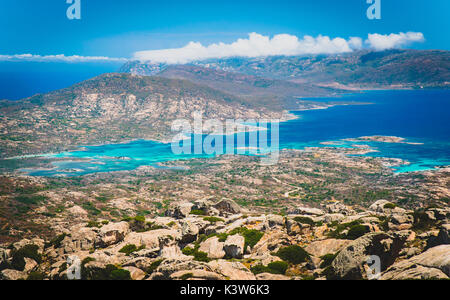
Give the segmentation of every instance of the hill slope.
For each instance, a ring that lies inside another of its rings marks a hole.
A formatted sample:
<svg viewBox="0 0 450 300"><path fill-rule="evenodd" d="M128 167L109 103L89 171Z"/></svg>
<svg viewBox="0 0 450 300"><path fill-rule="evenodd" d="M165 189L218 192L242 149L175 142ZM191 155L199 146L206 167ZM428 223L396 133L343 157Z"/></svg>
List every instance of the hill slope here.
<svg viewBox="0 0 450 300"><path fill-rule="evenodd" d="M105 74L70 87L46 94L34 96L15 103L0 107L1 114L0 131L0 157L14 155L39 153L66 149L76 145L117 142L133 139L144 139L167 140L173 136L170 130L173 119L192 119L192 111L203 111L203 118L225 119L281 117L282 113L264 108L255 109L237 97L203 86L197 85L188 81L155 77L137 76L129 74Z"/></svg>

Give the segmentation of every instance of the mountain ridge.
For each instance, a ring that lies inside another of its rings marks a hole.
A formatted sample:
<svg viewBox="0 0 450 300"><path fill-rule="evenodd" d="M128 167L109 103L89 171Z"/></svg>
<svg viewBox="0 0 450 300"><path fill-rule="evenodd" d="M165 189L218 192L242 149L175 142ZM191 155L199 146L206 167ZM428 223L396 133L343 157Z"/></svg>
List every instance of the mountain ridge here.
<svg viewBox="0 0 450 300"><path fill-rule="evenodd" d="M188 64L231 72L239 73L273 79L292 81L298 83L306 83L315 85L340 87L344 89L366 89L383 88L387 89L406 88L448 88L450 84L450 51L442 50L392 50L378 51L363 50L348 53L328 55L277 56L250 58L237 57L196 61ZM160 64L142 63L135 61L123 65L120 71L143 75L156 74L168 68L168 64Z"/></svg>

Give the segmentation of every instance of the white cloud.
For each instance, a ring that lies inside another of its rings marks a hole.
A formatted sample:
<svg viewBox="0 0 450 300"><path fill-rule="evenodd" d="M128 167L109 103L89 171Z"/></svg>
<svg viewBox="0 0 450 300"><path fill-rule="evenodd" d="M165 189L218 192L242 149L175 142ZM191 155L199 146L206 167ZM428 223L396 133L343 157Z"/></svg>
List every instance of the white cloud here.
<svg viewBox="0 0 450 300"><path fill-rule="evenodd" d="M332 38L320 35L317 37L305 36L301 39L295 36L287 34L282 34L276 35L272 38L255 33L250 33L248 39L239 39L231 44L219 43L204 46L200 43L196 42L191 42L182 48L144 51L137 52L133 55L135 60L146 61L157 63L167 63L171 64L184 63L196 60L202 60L211 58L242 57L257 57L262 56L285 55L320 54L329 54L349 52L362 46L362 40L358 38L351 38L349 41L342 38Z"/></svg>
<svg viewBox="0 0 450 300"><path fill-rule="evenodd" d="M301 40L297 36L286 34L282 34L276 35L271 38L257 33L251 33L247 39L240 39L230 44L226 44L221 42L205 46L198 42L191 42L181 48L157 50L141 51L135 53L133 59L146 62L176 64L181 64L193 61L214 58L241 57L258 57L278 55L328 54L343 53L361 49L364 47L363 39L359 37L352 37L347 40L339 37L335 38L320 35L316 37L308 36L304 36ZM370 48L377 50L381 50L399 47L407 45L413 42L419 42L424 40L423 33L417 33L409 32L403 33L386 35L374 34L369 34L365 44Z"/></svg>
<svg viewBox="0 0 450 300"><path fill-rule="evenodd" d="M64 54L56 55L47 55L45 56L29 54L18 54L14 55L0 55L0 61L13 61L17 62L19 61L42 62L67 62L71 63L86 62L120 62L122 61L124 62L128 59L122 58L113 58L101 56L81 56L77 55L69 56L65 56Z"/></svg>
<svg viewBox="0 0 450 300"><path fill-rule="evenodd" d="M347 39L338 37L334 38L320 35L316 37L306 35L301 39L296 36L287 34L279 34L272 37L266 36L256 33L251 33L248 38L238 40L229 44L221 42L205 46L198 42L190 42L185 46L181 48L141 51L134 53L133 59L146 62L176 64L182 64L197 60L201 60L213 58L242 57L259 57L279 55L332 54L351 52L365 48L380 50L403 47L415 42L424 42L424 35L418 31L397 34L383 35L375 33L369 35L365 41L359 37L351 37ZM49 55L18 54L14 55L0 55L0 61L22 61L45 62L64 62L69 63L92 62L126 62L127 58L114 58L102 56L81 56L77 55L67 56L63 54L57 55Z"/></svg>
<svg viewBox="0 0 450 300"><path fill-rule="evenodd" d="M383 35L375 33L376 34L369 34L366 43L369 47L379 51L388 49L397 48L403 47L415 42L422 42L425 40L423 34L419 32L409 32L405 33L401 32L397 34L392 33L388 35Z"/></svg>

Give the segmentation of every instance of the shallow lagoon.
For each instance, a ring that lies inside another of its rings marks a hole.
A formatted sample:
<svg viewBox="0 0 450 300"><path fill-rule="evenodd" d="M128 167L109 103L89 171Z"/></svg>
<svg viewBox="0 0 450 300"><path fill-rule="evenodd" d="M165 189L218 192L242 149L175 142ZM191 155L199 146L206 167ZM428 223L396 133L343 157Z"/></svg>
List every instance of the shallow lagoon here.
<svg viewBox="0 0 450 300"><path fill-rule="evenodd" d="M426 90L424 91L377 91L347 95L341 100L373 104L367 105L350 105L336 106L326 109L294 112L300 118L280 124L280 149L302 149L306 147L330 147L322 142L336 141L338 147L350 147L355 144L365 144L378 151L365 154L371 156L398 158L411 162L395 168L395 172L407 172L431 169L437 166L450 166L450 90ZM73 176L101 172L133 170L146 165L156 166L160 162L197 157L205 157L209 155L176 155L172 153L171 145L149 141L140 140L124 144L116 144L80 147L79 151L59 153L50 157L71 159L70 160L54 162L52 170L23 170L31 175L42 176ZM342 141L346 139L374 135L405 137L407 143L356 142ZM313 99L323 102L336 102L336 98Z"/></svg>

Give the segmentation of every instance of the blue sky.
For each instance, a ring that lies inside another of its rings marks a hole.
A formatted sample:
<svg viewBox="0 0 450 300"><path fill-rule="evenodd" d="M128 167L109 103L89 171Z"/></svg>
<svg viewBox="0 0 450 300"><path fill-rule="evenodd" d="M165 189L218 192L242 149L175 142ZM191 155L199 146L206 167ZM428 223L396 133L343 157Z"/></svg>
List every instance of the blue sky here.
<svg viewBox="0 0 450 300"><path fill-rule="evenodd" d="M411 31L424 33L426 43L416 44L412 47L432 49L450 49L450 17L450 0L382 0L382 20L368 20L366 16L367 0L347 0L343 1L329 0L258 1L232 0L223 1L169 0L162 1L142 0L81 0L82 12L82 20L67 20L66 13L67 5L65 0L0 0L0 35L2 39L0 46L0 54L7 55L28 53L43 55L62 54L71 55L121 57L129 58L135 51L181 47L192 41L200 42L205 45L215 42L229 43L239 38L246 38L248 33L255 32L265 35L285 33L298 36L309 35L316 36L320 34L332 37L343 37L358 36L366 39L368 33L386 34Z"/></svg>

